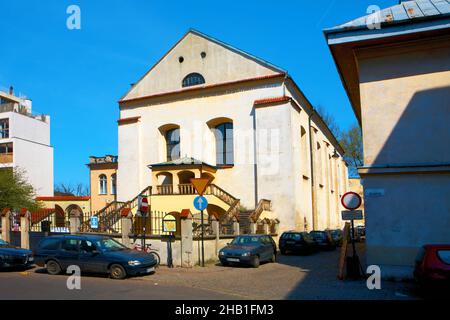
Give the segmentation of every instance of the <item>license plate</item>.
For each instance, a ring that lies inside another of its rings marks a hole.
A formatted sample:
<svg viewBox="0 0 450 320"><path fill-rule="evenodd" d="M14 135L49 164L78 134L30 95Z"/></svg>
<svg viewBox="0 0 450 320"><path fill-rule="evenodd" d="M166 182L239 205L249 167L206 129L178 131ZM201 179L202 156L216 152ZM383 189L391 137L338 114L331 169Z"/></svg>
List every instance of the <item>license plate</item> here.
<svg viewBox="0 0 450 320"><path fill-rule="evenodd" d="M155 268L153 267L151 268L147 268L146 271L148 273L154 272L155 270Z"/></svg>
<svg viewBox="0 0 450 320"><path fill-rule="evenodd" d="M34 261L34 257L29 257L28 260L29 262L33 262Z"/></svg>
<svg viewBox="0 0 450 320"><path fill-rule="evenodd" d="M288 241L285 243L290 244L295 244L295 241Z"/></svg>
<svg viewBox="0 0 450 320"><path fill-rule="evenodd" d="M240 260L236 258L227 258L227 261L234 262L239 262Z"/></svg>

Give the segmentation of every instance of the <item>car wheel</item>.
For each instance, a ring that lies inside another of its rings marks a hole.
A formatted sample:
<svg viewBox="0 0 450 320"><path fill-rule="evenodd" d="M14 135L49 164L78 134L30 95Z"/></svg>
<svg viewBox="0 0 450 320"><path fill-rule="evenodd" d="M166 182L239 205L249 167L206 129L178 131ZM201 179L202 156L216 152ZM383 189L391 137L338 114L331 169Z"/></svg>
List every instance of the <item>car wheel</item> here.
<svg viewBox="0 0 450 320"><path fill-rule="evenodd" d="M160 258L159 254L155 252L152 252L149 254L153 255L153 256L157 263L156 262L155 268L159 267L160 263Z"/></svg>
<svg viewBox="0 0 450 320"><path fill-rule="evenodd" d="M121 265L117 264L113 264L110 268L110 277L113 279L125 279L127 275L125 270Z"/></svg>
<svg viewBox="0 0 450 320"><path fill-rule="evenodd" d="M275 263L276 261L276 255L277 254L273 253L271 258L270 261L270 262Z"/></svg>
<svg viewBox="0 0 450 320"><path fill-rule="evenodd" d="M257 256L255 256L252 263L252 267L254 268L258 268L260 264L260 258Z"/></svg>
<svg viewBox="0 0 450 320"><path fill-rule="evenodd" d="M61 268L58 262L57 262L53 260L48 260L46 264L46 267L48 274L53 275L57 275L61 273Z"/></svg>

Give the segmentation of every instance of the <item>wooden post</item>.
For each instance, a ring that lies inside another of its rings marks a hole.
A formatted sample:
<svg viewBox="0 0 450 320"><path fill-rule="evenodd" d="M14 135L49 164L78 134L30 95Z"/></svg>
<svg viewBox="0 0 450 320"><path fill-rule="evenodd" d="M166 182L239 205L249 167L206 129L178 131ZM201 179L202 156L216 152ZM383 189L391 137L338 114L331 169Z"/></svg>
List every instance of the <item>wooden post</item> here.
<svg viewBox="0 0 450 320"><path fill-rule="evenodd" d="M342 244L340 256L339 261L339 268L338 279L340 280L344 280L344 271L346 258L347 254L347 250L348 240L350 228L350 223L346 222L343 231L343 244Z"/></svg>

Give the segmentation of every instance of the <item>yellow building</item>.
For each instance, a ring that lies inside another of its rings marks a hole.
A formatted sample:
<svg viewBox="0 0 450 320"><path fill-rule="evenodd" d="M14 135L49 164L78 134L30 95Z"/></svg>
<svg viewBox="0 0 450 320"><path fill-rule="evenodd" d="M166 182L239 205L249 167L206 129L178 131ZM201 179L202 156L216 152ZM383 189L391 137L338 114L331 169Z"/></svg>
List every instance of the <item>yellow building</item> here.
<svg viewBox="0 0 450 320"><path fill-rule="evenodd" d="M116 178L118 164L117 160L117 156L107 155L102 157L97 157L91 156L87 165L90 170L90 189L91 193L90 204L91 211L98 211L116 200L117 189Z"/></svg>
<svg viewBox="0 0 450 320"><path fill-rule="evenodd" d="M361 207L357 210L362 210L363 212L363 217L364 219L362 220L355 221L356 226L357 225L365 225L365 218L364 203L364 192L363 187L361 183L361 179L359 178L349 178L349 191L355 192L356 193L361 197L362 201Z"/></svg>
<svg viewBox="0 0 450 320"><path fill-rule="evenodd" d="M450 129L450 16L450 3L443 1L418 0L414 1L402 1L398 4L371 15L362 17L325 31L328 43L354 111L362 127L364 151L364 166L358 170L363 182L365 196L367 263L380 266L383 277L402 278L412 278L416 256L424 244L450 243Z"/></svg>

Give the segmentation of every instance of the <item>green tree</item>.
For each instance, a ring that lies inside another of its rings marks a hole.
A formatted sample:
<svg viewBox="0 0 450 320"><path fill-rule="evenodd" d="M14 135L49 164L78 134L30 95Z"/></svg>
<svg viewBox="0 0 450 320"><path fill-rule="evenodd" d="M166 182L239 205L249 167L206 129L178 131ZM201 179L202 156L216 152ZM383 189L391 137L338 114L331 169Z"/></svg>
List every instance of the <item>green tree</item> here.
<svg viewBox="0 0 450 320"><path fill-rule="evenodd" d="M35 199L35 195L34 190L31 184L29 184L25 177L25 172L20 169L0 169L0 209L7 208L14 210L19 210L22 208L27 208L31 212L32 212L40 208L39 204Z"/></svg>
<svg viewBox="0 0 450 320"><path fill-rule="evenodd" d="M347 130L342 132L339 143L343 148L345 152L344 158L348 164L349 168L349 175L352 177L358 177L357 168L363 166L364 162L363 153L362 132L358 124L355 123L351 126Z"/></svg>
<svg viewBox="0 0 450 320"><path fill-rule="evenodd" d="M333 115L321 106L317 106L316 110L335 137L344 150L344 158L348 165L349 169L349 177L358 177L357 168L363 166L363 152L362 133L359 126L356 122L346 130L342 130L337 123Z"/></svg>

